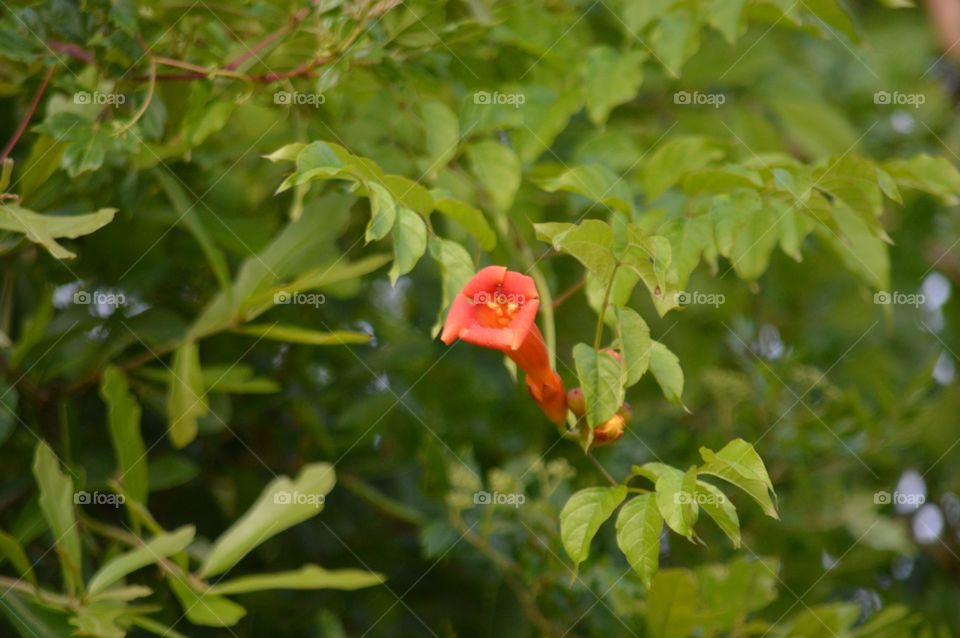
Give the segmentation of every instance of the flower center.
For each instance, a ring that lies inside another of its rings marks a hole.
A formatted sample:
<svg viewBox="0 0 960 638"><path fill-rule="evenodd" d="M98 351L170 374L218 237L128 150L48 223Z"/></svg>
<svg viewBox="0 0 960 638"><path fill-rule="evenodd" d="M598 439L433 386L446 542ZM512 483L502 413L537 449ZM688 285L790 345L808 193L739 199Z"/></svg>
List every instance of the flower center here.
<svg viewBox="0 0 960 638"><path fill-rule="evenodd" d="M478 322L485 327L494 328L503 328L509 326L518 310L522 307L525 302L523 296L504 292L502 288L498 287L493 291L486 291L476 294L472 300Z"/></svg>

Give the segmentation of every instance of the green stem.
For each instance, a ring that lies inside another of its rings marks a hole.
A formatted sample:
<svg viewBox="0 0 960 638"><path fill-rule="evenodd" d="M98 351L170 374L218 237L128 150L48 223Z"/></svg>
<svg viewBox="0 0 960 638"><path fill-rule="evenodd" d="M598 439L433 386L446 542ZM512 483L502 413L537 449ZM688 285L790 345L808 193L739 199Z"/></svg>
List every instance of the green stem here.
<svg viewBox="0 0 960 638"><path fill-rule="evenodd" d="M595 335L594 344L594 350L599 351L602 339L605 313L609 300L619 264L613 267L614 268L608 281L601 306L598 312L598 318Z"/></svg>
<svg viewBox="0 0 960 638"><path fill-rule="evenodd" d="M70 598L35 586L29 582L25 582L21 579L16 579L4 576L0 576L0 587L8 591L13 590L23 593L43 602L65 608L74 609L78 608L75 600Z"/></svg>
<svg viewBox="0 0 960 638"><path fill-rule="evenodd" d="M590 461L603 475L611 484L613 486L620 485L614 478L600 463L597 459L588 452L585 452L585 455Z"/></svg>

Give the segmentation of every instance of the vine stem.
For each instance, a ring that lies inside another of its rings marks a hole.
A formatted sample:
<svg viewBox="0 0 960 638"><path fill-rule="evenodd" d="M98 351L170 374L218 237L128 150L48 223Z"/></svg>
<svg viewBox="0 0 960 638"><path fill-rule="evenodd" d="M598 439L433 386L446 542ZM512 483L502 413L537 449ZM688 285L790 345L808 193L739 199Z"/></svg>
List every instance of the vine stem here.
<svg viewBox="0 0 960 638"><path fill-rule="evenodd" d="M124 133L128 130L141 119L148 109L153 99L157 77L157 61L155 57L150 57L150 78L147 91L147 94L143 103L131 120L124 125L117 133Z"/></svg>
<svg viewBox="0 0 960 638"><path fill-rule="evenodd" d="M519 565L489 544L483 537L473 532L471 527L468 527L462 516L458 512L450 514L454 525L468 543L485 555L494 565L517 597L526 615L538 628L542 635L562 638L569 635L568 631L564 631L543 614L537 604L536 597L522 579L523 572Z"/></svg>
<svg viewBox="0 0 960 638"><path fill-rule="evenodd" d="M27 128L32 117L56 69L56 65L51 65L48 69L40 85L35 93L27 110L10 140L0 154L0 163L6 160Z"/></svg>
<svg viewBox="0 0 960 638"><path fill-rule="evenodd" d="M553 301L552 306L554 310L564 303L568 299L571 297L582 288L583 288L586 282L586 278L584 277L558 295Z"/></svg>
<svg viewBox="0 0 960 638"><path fill-rule="evenodd" d="M38 599L64 608L75 609L78 607L76 599L42 589L20 579L16 579L4 576L0 576L0 587L5 588L7 592L13 590L30 595Z"/></svg>
<svg viewBox="0 0 960 638"><path fill-rule="evenodd" d="M598 318L594 341L594 350L599 351L602 339L605 314L609 301L619 264L615 265L605 290L603 300L600 308L598 312Z"/></svg>
<svg viewBox="0 0 960 638"><path fill-rule="evenodd" d="M613 486L617 486L620 484L615 479L602 465L593 455L588 452L585 452L585 455L590 461L603 475L611 484Z"/></svg>

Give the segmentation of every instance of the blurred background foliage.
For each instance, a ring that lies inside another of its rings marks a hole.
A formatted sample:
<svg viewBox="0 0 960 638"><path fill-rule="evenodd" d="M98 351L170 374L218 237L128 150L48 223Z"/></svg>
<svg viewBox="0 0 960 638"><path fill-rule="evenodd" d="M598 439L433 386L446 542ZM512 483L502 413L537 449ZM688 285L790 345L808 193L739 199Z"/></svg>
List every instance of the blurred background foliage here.
<svg viewBox="0 0 960 638"><path fill-rule="evenodd" d="M560 541L557 516L570 493L603 480L582 453L559 438L494 352L439 344L432 332L441 311L442 270L428 257L392 286L380 260L392 244L363 245L369 203L337 182L309 182L275 195L290 167L263 157L292 142L326 141L479 208L501 236L492 250L461 225L435 215L431 229L467 247L475 261L521 268L532 254L556 300L558 371L575 386L570 350L591 338L596 318L582 290L583 268L536 239L532 223L607 216L606 208L585 198L539 187L555 165L601 165L626 183L638 224L693 201L676 188L657 198L648 193L657 148L682 135L708 138L741 167L781 153L809 165L853 153L880 163L923 155L958 160L957 70L938 44L922 11L899 2L835 4L832 0L568 0L553 2L211 2L4 2L0 28L0 139L16 140L4 204L44 214L71 215L115 207L111 222L63 245L77 257L62 261L16 231L0 236L0 525L24 551L40 582L60 592L58 568L30 469L39 438L49 442L77 489L114 491L117 464L100 383L108 364L122 369L142 410L142 438L148 453L149 514L164 530L196 526L191 556L202 563L210 544L244 513L270 481L321 460L336 465L337 482L318 515L259 545L238 570L246 574L292 570L306 563L384 574L386 583L353 591L261 591L234 596L248 615L228 629L234 636L445 636L614 635L659 636L951 636L960 633L956 606L960 512L957 433L958 262L955 171L939 163L919 166L927 193L902 188L902 205L888 199L880 219L889 238L889 281L873 279L822 236L805 238L800 262L775 249L760 276L746 276L724 257L693 272L685 290L724 296L722 305L692 305L660 317L645 292L635 291L629 302L680 360L686 380L682 406L668 403L651 377L628 391L635 415L625 438L595 455L614 477L657 459L683 468L737 436L756 444L779 496L780 522L738 497L743 546L733 550L715 527L702 530L702 546L664 535L654 588L646 593L605 527L575 577ZM276 266L288 276L350 262L368 266L316 287L324 304L271 306L262 319L315 332L275 338L238 333L244 321L230 323L198 343L205 409L183 408L199 435L170 440L169 368L191 370L185 337L198 315L280 237ZM128 579L156 590L143 608L161 627L123 621L110 629L76 623L76 608L50 605L4 580L4 635L134 634L171 627L187 636L224 635L228 630L191 625L155 567ZM138 530L146 517L108 506L85 505L79 520L87 576L120 550L99 525ZM475 505L478 490L527 495L520 507ZM883 289L926 297L917 307L874 303ZM924 506L877 504L877 492L924 494ZM477 103L477 91L523 96L523 105ZM125 296L123 305L76 303L77 294ZM491 162L492 182L481 156L490 141L512 152ZM679 94L725 96L722 104L684 104ZM924 97L921 104L885 102L878 94ZM8 543L3 573L18 574ZM126 96L121 105L96 103L96 96Z"/></svg>

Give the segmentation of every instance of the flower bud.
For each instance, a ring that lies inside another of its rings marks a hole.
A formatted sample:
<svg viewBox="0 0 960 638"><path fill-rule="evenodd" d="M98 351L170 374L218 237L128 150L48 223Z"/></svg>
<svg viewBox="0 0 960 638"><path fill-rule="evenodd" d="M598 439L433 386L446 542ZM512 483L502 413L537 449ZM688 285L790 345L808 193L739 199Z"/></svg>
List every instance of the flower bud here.
<svg viewBox="0 0 960 638"><path fill-rule="evenodd" d="M600 446L611 443L621 438L626 427L626 420L621 414L617 413L601 425L593 429L594 439L594 446Z"/></svg>
<svg viewBox="0 0 960 638"><path fill-rule="evenodd" d="M605 353L609 355L615 359L618 363L622 361L621 356L619 352L611 348L606 348L599 351Z"/></svg>
<svg viewBox="0 0 960 638"><path fill-rule="evenodd" d="M573 388L567 392L567 407L579 418L583 417L585 413L585 400L583 392L581 388L577 387L578 388Z"/></svg>

